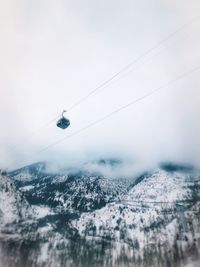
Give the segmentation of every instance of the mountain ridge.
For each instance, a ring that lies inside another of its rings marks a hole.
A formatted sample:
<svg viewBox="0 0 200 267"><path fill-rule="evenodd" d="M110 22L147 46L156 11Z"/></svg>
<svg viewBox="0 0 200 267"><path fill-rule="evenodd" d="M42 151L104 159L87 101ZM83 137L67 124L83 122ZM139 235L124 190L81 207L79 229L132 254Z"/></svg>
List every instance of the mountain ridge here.
<svg viewBox="0 0 200 267"><path fill-rule="evenodd" d="M10 234L5 235L6 224L0 228L0 254L7 258L12 257L17 252L7 249L13 244L18 248L17 261L20 267L29 266L68 266L92 266L120 266L146 266L151 267L184 266L190 262L198 262L200 250L200 223L198 219L200 214L200 174L192 168L167 164L163 168L159 168L151 172L146 172L139 176L130 178L108 178L94 171L94 173L86 169L80 169L76 172L72 171L65 174L63 172L51 173L47 171L45 163L37 163L10 173L10 177L1 176L1 185L13 183L14 187L8 186L8 192L6 196L4 191L0 191L0 198L5 196L12 203L13 196L18 195L13 205L20 210L27 205L24 218L11 221L9 226ZM10 262L6 263L0 255L0 261L4 262L4 267L14 267ZM24 251L28 252L26 260L22 262ZM18 238L13 235L18 228ZM3 214L0 207L0 219Z"/></svg>

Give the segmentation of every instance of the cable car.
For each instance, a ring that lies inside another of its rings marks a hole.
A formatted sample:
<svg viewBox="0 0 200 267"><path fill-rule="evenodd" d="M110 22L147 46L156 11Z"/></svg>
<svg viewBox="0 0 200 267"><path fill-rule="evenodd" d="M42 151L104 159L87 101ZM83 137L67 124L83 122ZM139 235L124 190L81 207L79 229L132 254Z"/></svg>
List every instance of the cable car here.
<svg viewBox="0 0 200 267"><path fill-rule="evenodd" d="M63 116L57 121L56 125L58 125L56 126L62 129L65 129L70 126L70 122L69 119L68 119L63 115L66 111L65 110L63 111L61 116Z"/></svg>

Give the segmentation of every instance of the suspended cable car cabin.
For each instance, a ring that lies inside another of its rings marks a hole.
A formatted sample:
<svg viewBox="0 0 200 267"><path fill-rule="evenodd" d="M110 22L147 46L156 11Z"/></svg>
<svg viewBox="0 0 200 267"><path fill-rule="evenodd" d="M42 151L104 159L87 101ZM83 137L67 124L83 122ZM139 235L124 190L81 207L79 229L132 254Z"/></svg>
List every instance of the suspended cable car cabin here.
<svg viewBox="0 0 200 267"><path fill-rule="evenodd" d="M69 119L67 119L63 114L67 111L63 111L62 116L57 122L56 124L57 126L58 127L62 129L65 129L70 126L70 122Z"/></svg>

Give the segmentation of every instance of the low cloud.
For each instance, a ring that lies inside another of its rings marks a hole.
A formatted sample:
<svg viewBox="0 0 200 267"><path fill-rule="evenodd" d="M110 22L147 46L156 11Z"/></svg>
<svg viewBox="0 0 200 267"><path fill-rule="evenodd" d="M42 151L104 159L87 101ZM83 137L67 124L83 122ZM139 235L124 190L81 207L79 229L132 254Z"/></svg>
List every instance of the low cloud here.
<svg viewBox="0 0 200 267"><path fill-rule="evenodd" d="M198 1L179 0L175 2L171 0L159 1L129 1L125 3L120 1L102 1L98 3L90 0L84 1L39 1L9 0L0 4L1 19L3 23L0 30L3 41L0 45L1 64L0 99L1 138L0 165L6 168L15 168L38 161L49 161L59 165L74 165L102 158L119 158L128 163L120 167L116 172L128 173L152 166L156 166L160 161L169 161L186 162L199 165L200 159L200 126L198 117L200 113L199 72L191 75L149 98L82 132L72 138L66 138L85 126L133 100L166 83L199 64L200 60L200 51L199 21L194 22L149 55L145 64L140 63L83 103L67 114L71 121L71 126L64 132L56 127L55 122L43 128L45 123L66 109L135 58L199 14L200 6ZM66 140L41 153L37 153L45 147L65 137ZM104 171L109 176L113 170L106 167Z"/></svg>

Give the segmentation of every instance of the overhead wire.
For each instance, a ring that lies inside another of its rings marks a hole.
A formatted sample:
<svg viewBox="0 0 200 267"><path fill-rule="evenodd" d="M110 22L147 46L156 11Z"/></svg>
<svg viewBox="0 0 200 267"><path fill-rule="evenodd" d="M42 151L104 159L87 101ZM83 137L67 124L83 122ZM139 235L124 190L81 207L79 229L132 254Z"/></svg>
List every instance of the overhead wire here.
<svg viewBox="0 0 200 267"><path fill-rule="evenodd" d="M174 36L183 30L188 26L196 21L200 18L200 16L197 16L177 29L173 32L169 34L166 38L163 39L155 45L150 48L143 53L132 61L120 69L120 70L105 81L91 91L86 95L81 98L66 110L66 111L70 111L83 102L92 95L96 93L98 90L102 88L108 84L122 73L129 69L135 64L145 57L160 46L166 42Z"/></svg>
<svg viewBox="0 0 200 267"><path fill-rule="evenodd" d="M126 200L120 202L122 203L134 203L149 204L177 204L192 203L197 201L198 200L187 199L189 200L185 200L169 201L151 201L135 200Z"/></svg>
<svg viewBox="0 0 200 267"><path fill-rule="evenodd" d="M155 45L150 48L134 60L122 68L116 73L108 79L95 88L68 108L67 111L70 111L90 97L90 96L94 94L99 90L107 86L116 78L126 71L126 70L131 69L132 66L138 62L143 58L144 58L153 51L166 42L174 36L185 29L186 27L200 19L200 16L197 16L177 29ZM78 134L83 131L104 120L125 108L137 102L138 102L154 93L154 91L153 91L135 100L120 108L93 122L70 135L59 140L54 143L56 144L52 144L48 146L44 149L40 150L39 153L46 150L47 149L53 145L57 144L61 142L66 139ZM55 116L41 127L34 131L33 133L37 133L40 130L52 124L55 120L59 118L59 116ZM155 91L162 89L163 88L157 88ZM170 81L174 83L174 80Z"/></svg>
<svg viewBox="0 0 200 267"><path fill-rule="evenodd" d="M200 19L200 16L196 16L186 23L181 26L171 33L166 37L160 41L155 45L146 50L146 51L129 63L123 67L121 69L106 80L92 90L87 94L72 104L69 108L64 109L68 112L72 110L77 106L88 99L89 97L93 95L98 91L106 86L107 86L116 78L129 69L134 65L144 58L159 47L166 42L185 29L185 28L194 23ZM33 131L33 135L42 129L43 129L50 125L60 117L59 115L56 115L49 120L43 125L37 129Z"/></svg>
<svg viewBox="0 0 200 267"><path fill-rule="evenodd" d="M88 129L102 122L120 112L132 106L145 99L166 88L179 81L196 72L200 70L200 65L197 66L181 74L177 77L171 80L167 83L163 85L158 87L159 88L154 89L149 92L138 98L133 100L125 105L122 106L118 108L104 116L81 128L73 133L62 138L52 143L40 150L33 154L33 157L42 153L46 151L64 141L75 136Z"/></svg>
<svg viewBox="0 0 200 267"><path fill-rule="evenodd" d="M110 113L100 118L84 127L78 130L70 135L66 136L51 144L46 147L38 152L39 153L43 152L52 147L62 142L67 139L72 137L101 122L107 119L125 109L139 102L161 90L186 77L191 74L200 70L200 65L180 75L174 79L170 80L167 84L161 86L149 92L138 98L133 100L127 104L122 106L121 107L116 109Z"/></svg>

